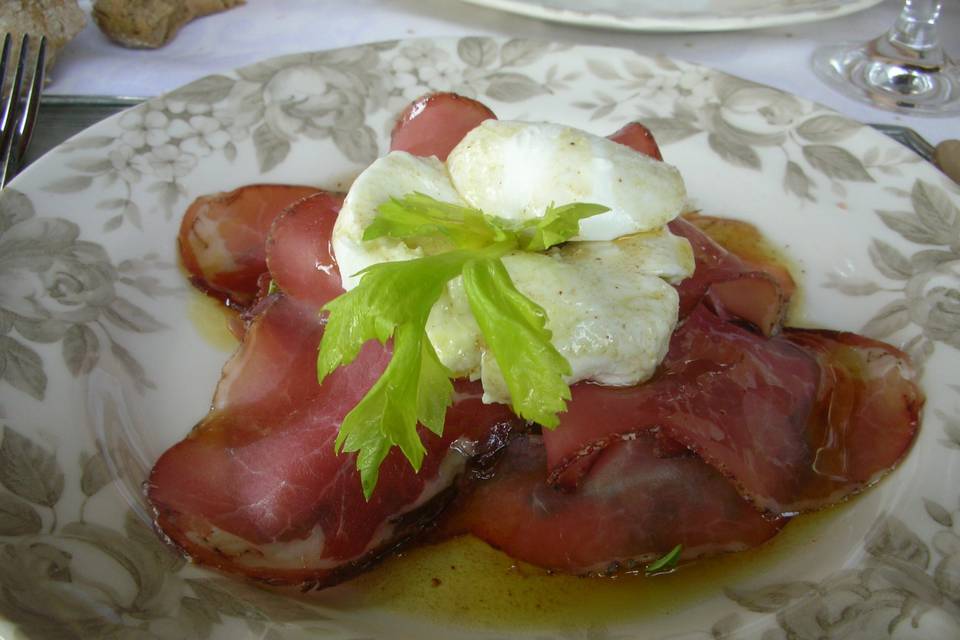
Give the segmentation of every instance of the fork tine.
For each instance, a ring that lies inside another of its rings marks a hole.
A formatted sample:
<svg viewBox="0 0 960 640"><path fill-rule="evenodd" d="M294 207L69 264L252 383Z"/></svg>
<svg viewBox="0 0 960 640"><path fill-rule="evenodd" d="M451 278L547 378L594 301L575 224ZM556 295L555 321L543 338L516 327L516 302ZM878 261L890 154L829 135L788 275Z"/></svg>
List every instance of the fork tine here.
<svg viewBox="0 0 960 640"><path fill-rule="evenodd" d="M37 76L42 84L43 71L41 66L35 70L28 93L24 100L24 112L20 111L21 98L24 76L27 72L30 46L30 37L25 33L22 38L16 71L3 112L0 146L0 188L3 188L16 171L21 157L31 134L42 85L37 83ZM37 62L42 65L45 51L45 38L41 38L41 46ZM4 43L4 59L8 59L6 55L11 34L7 34Z"/></svg>
<svg viewBox="0 0 960 640"><path fill-rule="evenodd" d="M15 158L17 166L21 163L31 139L38 111L45 74L45 61L47 40L46 36L41 36L34 68L34 74L25 101L24 113L15 132L16 153Z"/></svg>
<svg viewBox="0 0 960 640"><path fill-rule="evenodd" d="M13 149L15 122L19 106L19 98L21 91L23 76L26 66L26 55L28 51L29 35L23 34L19 58L14 77L9 89L9 94L6 99L3 114L2 140L0 139L0 176L0 189L5 186L9 175L12 173L13 162Z"/></svg>
<svg viewBox="0 0 960 640"><path fill-rule="evenodd" d="M0 109L0 151L5 149L8 136L11 130L8 125L9 119L12 113L11 106L11 99L12 93L4 97L4 90L7 84L7 70L11 53L12 39L12 34L8 33L4 37L2 53L2 58L0 58L0 98L3 98L3 105Z"/></svg>

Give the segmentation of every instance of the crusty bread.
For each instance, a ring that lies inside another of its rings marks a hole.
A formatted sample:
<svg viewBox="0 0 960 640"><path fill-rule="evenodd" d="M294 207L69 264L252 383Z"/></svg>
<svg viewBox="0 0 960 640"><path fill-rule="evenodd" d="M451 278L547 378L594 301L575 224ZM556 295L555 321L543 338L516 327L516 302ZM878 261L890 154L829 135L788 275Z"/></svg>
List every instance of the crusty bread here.
<svg viewBox="0 0 960 640"><path fill-rule="evenodd" d="M244 3L244 0L96 0L93 6L92 16L99 28L112 40L124 46L134 48L159 48L172 40L181 27L195 18L229 9Z"/></svg>
<svg viewBox="0 0 960 640"><path fill-rule="evenodd" d="M0 0L0 33L9 32L14 35L13 58L19 55L20 38L24 33L34 36L46 35L48 40L46 58L47 79L51 78L49 72L63 46L81 31L86 23L85 14L78 4L77 0Z"/></svg>

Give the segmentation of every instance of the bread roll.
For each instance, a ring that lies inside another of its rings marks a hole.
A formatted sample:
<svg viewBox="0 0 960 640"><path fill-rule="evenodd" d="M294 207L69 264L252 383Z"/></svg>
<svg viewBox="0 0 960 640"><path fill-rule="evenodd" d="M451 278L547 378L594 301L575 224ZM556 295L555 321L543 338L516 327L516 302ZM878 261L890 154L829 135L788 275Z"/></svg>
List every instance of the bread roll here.
<svg viewBox="0 0 960 640"><path fill-rule="evenodd" d="M112 40L123 46L133 48L158 48L171 41L181 27L195 18L226 10L244 3L244 0L96 0L93 6L92 16L99 28Z"/></svg>
<svg viewBox="0 0 960 640"><path fill-rule="evenodd" d="M47 81L50 79L50 71L61 49L84 28L86 21L85 13L79 6L77 0L0 0L0 30L14 34L13 51L13 60L18 60L21 37L24 33L34 36L46 35L48 40L46 58ZM34 47L39 39L33 41Z"/></svg>

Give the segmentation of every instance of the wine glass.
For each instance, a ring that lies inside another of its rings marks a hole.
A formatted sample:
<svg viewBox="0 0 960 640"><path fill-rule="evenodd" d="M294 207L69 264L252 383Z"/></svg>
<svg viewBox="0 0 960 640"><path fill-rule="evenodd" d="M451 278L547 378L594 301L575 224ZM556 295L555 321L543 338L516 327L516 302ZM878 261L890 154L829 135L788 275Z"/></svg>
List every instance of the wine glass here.
<svg viewBox="0 0 960 640"><path fill-rule="evenodd" d="M960 67L948 58L938 40L937 23L942 7L941 0L906 0L893 27L886 33L865 44L853 45L833 45L820 48L813 54L813 69L817 75L835 89L853 98L868 102L880 108L918 115L944 116L960 113Z"/></svg>

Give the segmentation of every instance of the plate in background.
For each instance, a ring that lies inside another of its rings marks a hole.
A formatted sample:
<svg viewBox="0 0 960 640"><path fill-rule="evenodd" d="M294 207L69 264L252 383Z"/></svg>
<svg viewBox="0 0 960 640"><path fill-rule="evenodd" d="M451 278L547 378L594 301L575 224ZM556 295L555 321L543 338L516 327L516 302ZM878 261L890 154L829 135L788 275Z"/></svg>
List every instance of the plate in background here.
<svg viewBox="0 0 960 640"><path fill-rule="evenodd" d="M883 0L673 0L667 3L660 0L462 0L472 4L549 21L585 26L626 30L667 32L720 31L772 27L834 18L850 14L878 4Z"/></svg>

